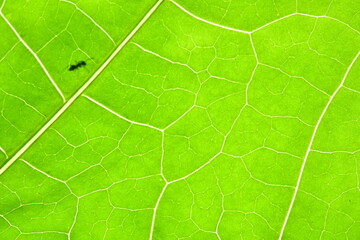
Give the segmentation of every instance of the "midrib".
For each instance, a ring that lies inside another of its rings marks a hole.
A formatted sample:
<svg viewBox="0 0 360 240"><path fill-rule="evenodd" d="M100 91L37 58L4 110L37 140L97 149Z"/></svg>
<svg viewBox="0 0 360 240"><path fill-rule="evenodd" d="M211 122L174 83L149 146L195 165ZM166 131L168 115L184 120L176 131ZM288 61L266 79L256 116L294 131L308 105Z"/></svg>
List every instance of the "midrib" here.
<svg viewBox="0 0 360 240"><path fill-rule="evenodd" d="M164 0L158 0L156 3L147 13L130 33L120 44L115 50L107 59L97 70L71 97L39 131L19 150L15 154L11 159L7 161L5 165L0 169L0 175L4 173L28 148L57 120L73 103L89 86L111 62L121 50L138 31L142 26L151 16L156 10Z"/></svg>

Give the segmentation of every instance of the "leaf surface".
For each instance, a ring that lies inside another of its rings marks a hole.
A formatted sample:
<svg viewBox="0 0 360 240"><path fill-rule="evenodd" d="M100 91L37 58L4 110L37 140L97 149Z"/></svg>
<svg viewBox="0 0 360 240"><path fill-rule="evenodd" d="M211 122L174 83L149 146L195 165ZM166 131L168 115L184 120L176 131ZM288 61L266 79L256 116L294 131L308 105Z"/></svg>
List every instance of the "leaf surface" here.
<svg viewBox="0 0 360 240"><path fill-rule="evenodd" d="M360 210L359 167L360 65L359 4L349 0L321 0L229 1L207 0L195 1L175 0L103 1L37 0L25 1L3 0L0 9L0 99L1 103L0 132L0 239L43 240L66 239L285 239L356 239L360 234ZM69 67L83 61L87 64L69 72Z"/></svg>

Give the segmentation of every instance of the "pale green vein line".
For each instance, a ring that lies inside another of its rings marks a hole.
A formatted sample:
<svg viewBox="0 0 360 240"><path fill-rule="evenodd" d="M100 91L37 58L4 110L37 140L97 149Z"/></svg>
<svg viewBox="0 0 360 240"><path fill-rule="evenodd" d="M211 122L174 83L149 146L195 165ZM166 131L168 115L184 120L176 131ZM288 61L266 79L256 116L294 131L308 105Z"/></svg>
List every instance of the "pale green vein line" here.
<svg viewBox="0 0 360 240"><path fill-rule="evenodd" d="M68 235L68 240L72 239L71 238L71 235L73 231L74 227L76 223L77 217L78 219L79 209L79 204L80 198L77 198L76 206L75 211L75 212L72 225L71 226L67 235Z"/></svg>
<svg viewBox="0 0 360 240"><path fill-rule="evenodd" d="M159 196L159 198L158 198L154 208L154 212L152 218L151 228L150 231L150 235L149 239L151 240L153 239L155 223L156 219L156 216L157 210L163 195L166 189L169 184L170 183L166 183L166 184L163 188Z"/></svg>
<svg viewBox="0 0 360 240"><path fill-rule="evenodd" d="M271 66L267 64L261 63L258 64L275 70L276 70L280 72L288 77L292 78L301 79L313 88L318 91L325 95L330 97L330 95L321 89L316 86L306 79L304 77L291 75L288 73L284 71L280 68Z"/></svg>
<svg viewBox="0 0 360 240"><path fill-rule="evenodd" d="M109 33L107 33L105 29L104 29L92 18L90 16L74 3L70 1L66 0L59 0L62 2L68 3L72 5L80 12L91 21L93 22L95 26L101 30L112 42L115 45L116 44L112 37L111 37Z"/></svg>
<svg viewBox="0 0 360 240"><path fill-rule="evenodd" d="M199 17L193 14L177 3L175 1L171 0L169 1L173 3L173 4L186 13L194 18L211 25L225 29L232 31L241 32L241 33L250 34L250 32L233 28L221 25L207 20Z"/></svg>
<svg viewBox="0 0 360 240"><path fill-rule="evenodd" d="M1 91L6 95L16 99L20 101L25 105L33 110L41 116L46 119L47 119L45 115L43 114L33 106L25 101L25 100L20 97L17 96L9 93L1 89L0 90Z"/></svg>
<svg viewBox="0 0 360 240"><path fill-rule="evenodd" d="M1 12L5 4L6 0L4 0L0 8L0 12Z"/></svg>
<svg viewBox="0 0 360 240"><path fill-rule="evenodd" d="M360 32L356 29L352 27L348 24L336 18L329 16L324 15L322 16L318 16L302 13L297 13L297 15L308 16L308 17L319 18L323 18L330 19L334 21L336 21L341 24L346 26L358 34L360 34Z"/></svg>
<svg viewBox="0 0 360 240"><path fill-rule="evenodd" d="M19 42L15 43L11 48L11 49L8 50L5 54L0 60L1 63L8 55L9 54L13 51L18 44Z"/></svg>
<svg viewBox="0 0 360 240"><path fill-rule="evenodd" d="M246 215L255 215L260 218L266 223L269 228L275 232L277 231L271 226L269 222L265 217L258 213L254 211L249 211L233 210L224 210L224 212L229 213L240 213Z"/></svg>
<svg viewBox="0 0 360 240"><path fill-rule="evenodd" d="M257 28L250 32L253 33L266 27L282 20L293 16L295 15L299 15L297 13L294 13L287 15L280 18L276 19L261 26Z"/></svg>
<svg viewBox="0 0 360 240"><path fill-rule="evenodd" d="M262 29L266 27L282 20L293 16L304 16L317 19L322 18L329 19L337 22L345 26L359 34L360 34L360 32L353 28L348 24L338 19L328 16L323 15L321 16L314 15L302 13L293 13L291 14L290 14L274 20L262 26L257 28L250 32L251 33L253 33Z"/></svg>
<svg viewBox="0 0 360 240"><path fill-rule="evenodd" d="M5 156L7 160L8 156L5 150L1 147L0 148L0 152L2 152Z"/></svg>
<svg viewBox="0 0 360 240"><path fill-rule="evenodd" d="M88 87L99 75L109 64L129 41L138 31L147 20L148 20L164 0L158 0L155 4L147 13L131 32L121 43L115 50L108 58L90 78L80 88L63 106L35 135L6 163L0 170L0 175L4 173L28 148L57 120L72 104Z"/></svg>
<svg viewBox="0 0 360 240"><path fill-rule="evenodd" d="M202 165L188 174L180 178L173 180L167 183L170 184L183 180L184 180L188 178L201 170L208 165L212 163L214 159L215 159L220 155L222 154L221 150L219 153L215 154L212 158Z"/></svg>
<svg viewBox="0 0 360 240"><path fill-rule="evenodd" d="M161 132L164 130L154 127L154 126L142 123L133 121L123 116L122 116L109 108L101 103L90 97L86 95L83 95L83 97L84 97L95 104L106 110L111 113L127 122L131 123L131 124L143 126L151 128Z"/></svg>
<svg viewBox="0 0 360 240"><path fill-rule="evenodd" d="M334 98L339 91L343 86L346 79L352 67L356 61L360 53L359 51L358 53L352 61L345 74L340 84L334 92L329 99L318 120L311 137L310 142L305 155L300 171L297 181L294 193L288 210L279 236L279 240L282 239L286 225L287 223L295 201L297 193L299 190L299 185L300 185L304 169L310 152L318 129L320 124L321 124L323 118Z"/></svg>
<svg viewBox="0 0 360 240"><path fill-rule="evenodd" d="M350 88L346 86L343 87L348 90L356 93L360 93L360 91Z"/></svg>
<svg viewBox="0 0 360 240"><path fill-rule="evenodd" d="M353 155L359 153L360 151L360 149L352 151L345 151L341 150L335 151L325 151L315 150L313 149L310 151L322 154L335 154L340 153L349 154Z"/></svg>
<svg viewBox="0 0 360 240"><path fill-rule="evenodd" d="M139 48L143 51L155 56L172 64L175 64L183 66L187 68L192 71L192 72L198 74L196 73L200 73L196 71L188 65L186 64L174 61L171 60L160 55L145 48L140 45L140 44L134 42L131 44L133 44Z"/></svg>
<svg viewBox="0 0 360 240"><path fill-rule="evenodd" d="M4 20L14 33L20 41L28 50L33 56L41 67L52 84L61 97L64 102L66 101L66 100L63 94L60 89L47 70L40 59L37 55L22 38L16 30L12 25L1 11L0 10L0 14Z"/></svg>
<svg viewBox="0 0 360 240"><path fill-rule="evenodd" d="M49 178L62 183L66 185L68 184L66 182L62 180L52 176L36 167L25 160L24 159L20 159L20 161L24 162L27 165L34 170L44 175ZM71 189L69 189L70 191L71 193Z"/></svg>
<svg viewBox="0 0 360 240"><path fill-rule="evenodd" d="M296 12L282 17L274 20L263 25L251 31L247 31L235 28L229 27L216 23L210 21L197 16L189 11L179 4L173 0L168 0L180 9L192 17L198 20L211 25L224 29L232 31L239 32L247 34L251 34L266 27L289 17L298 15L303 16L305 16L313 18L324 18L339 22L340 23L346 26L357 33L360 34L360 32L352 27L348 24L336 18L324 15L319 16L308 14Z"/></svg>

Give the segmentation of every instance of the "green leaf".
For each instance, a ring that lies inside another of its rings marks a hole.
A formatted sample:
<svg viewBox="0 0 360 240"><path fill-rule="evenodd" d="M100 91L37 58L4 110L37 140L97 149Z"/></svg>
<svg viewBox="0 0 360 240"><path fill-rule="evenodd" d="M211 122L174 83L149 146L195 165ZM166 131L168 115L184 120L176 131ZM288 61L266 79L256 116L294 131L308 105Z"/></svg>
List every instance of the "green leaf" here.
<svg viewBox="0 0 360 240"><path fill-rule="evenodd" d="M196 1L174 0L97 0L1 0L0 5L0 171L0 239L13 240L162 239L223 239L357 239L360 234L360 59L360 3L348 0L284 0L236 1L208 0Z"/></svg>

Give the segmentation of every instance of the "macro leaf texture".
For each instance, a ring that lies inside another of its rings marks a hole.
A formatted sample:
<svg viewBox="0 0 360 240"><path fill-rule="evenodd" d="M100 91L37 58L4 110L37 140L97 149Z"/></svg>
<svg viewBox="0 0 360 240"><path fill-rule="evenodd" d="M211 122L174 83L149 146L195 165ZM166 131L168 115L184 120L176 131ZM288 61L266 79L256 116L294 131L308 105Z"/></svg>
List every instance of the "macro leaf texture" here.
<svg viewBox="0 0 360 240"><path fill-rule="evenodd" d="M330 239L360 239L360 0L58 0L0 0L0 240L144 240L181 240Z"/></svg>

